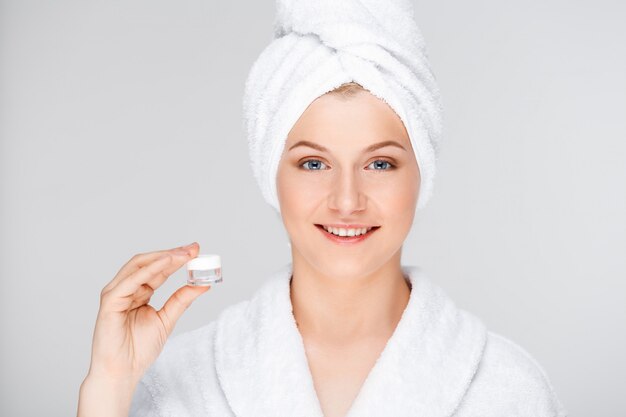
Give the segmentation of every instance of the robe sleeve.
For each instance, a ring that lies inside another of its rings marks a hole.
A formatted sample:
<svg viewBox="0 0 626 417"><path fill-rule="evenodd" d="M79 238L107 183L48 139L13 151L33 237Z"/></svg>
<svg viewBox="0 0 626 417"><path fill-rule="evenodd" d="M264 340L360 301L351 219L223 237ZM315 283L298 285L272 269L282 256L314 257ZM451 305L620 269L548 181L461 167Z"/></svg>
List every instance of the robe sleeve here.
<svg viewBox="0 0 626 417"><path fill-rule="evenodd" d="M161 417L157 409L155 401L152 394L149 390L143 378L138 384L135 390L130 408L129 417Z"/></svg>
<svg viewBox="0 0 626 417"><path fill-rule="evenodd" d="M169 339L157 359L146 371L136 388L132 399L129 417L188 417L217 415L210 408L215 401L210 401L207 396L217 391L215 387L214 367L212 352L212 344L215 322L211 322L201 328L178 335Z"/></svg>

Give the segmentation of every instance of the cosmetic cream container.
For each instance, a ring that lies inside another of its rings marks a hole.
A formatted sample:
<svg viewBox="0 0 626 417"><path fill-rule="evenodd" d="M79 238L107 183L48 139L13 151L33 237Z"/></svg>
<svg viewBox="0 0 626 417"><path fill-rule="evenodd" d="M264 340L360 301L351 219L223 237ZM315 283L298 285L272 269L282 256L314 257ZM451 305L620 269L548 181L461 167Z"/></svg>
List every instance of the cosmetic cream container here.
<svg viewBox="0 0 626 417"><path fill-rule="evenodd" d="M201 254L187 262L187 267L188 273L187 284L194 286L207 286L216 283L222 282L221 260L219 255L213 254Z"/></svg>

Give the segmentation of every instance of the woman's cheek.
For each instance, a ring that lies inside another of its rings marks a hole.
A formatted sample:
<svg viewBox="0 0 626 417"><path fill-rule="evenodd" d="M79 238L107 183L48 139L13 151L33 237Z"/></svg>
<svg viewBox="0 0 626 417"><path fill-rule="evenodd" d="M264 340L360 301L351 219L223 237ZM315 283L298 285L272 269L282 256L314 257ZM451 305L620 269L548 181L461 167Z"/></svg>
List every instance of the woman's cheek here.
<svg viewBox="0 0 626 417"><path fill-rule="evenodd" d="M402 176L388 182L382 186L376 188L376 198L381 208L386 211L397 214L407 212L413 212L417 202L418 187L413 178L409 178Z"/></svg>
<svg viewBox="0 0 626 417"><path fill-rule="evenodd" d="M285 206L285 210L289 213L290 217L307 217L321 197L323 191L310 180L306 178L298 178L302 175L294 174L295 175L285 177L281 186L282 196L282 202Z"/></svg>

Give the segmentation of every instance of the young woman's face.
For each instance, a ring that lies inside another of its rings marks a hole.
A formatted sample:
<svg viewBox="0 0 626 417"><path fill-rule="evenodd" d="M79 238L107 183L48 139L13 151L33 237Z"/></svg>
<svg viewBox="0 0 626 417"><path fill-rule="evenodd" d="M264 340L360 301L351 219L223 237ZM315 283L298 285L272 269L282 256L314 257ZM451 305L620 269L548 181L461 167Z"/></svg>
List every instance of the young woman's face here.
<svg viewBox="0 0 626 417"><path fill-rule="evenodd" d="M277 172L277 190L282 218L291 242L294 257L302 257L316 269L331 276L351 276L375 271L398 254L413 222L420 182L420 173L408 135L402 121L387 104L367 91L346 99L330 93L319 97L307 108L289 133ZM339 223L381 226L361 242L349 245L339 244L327 238L324 231L315 225L330 225ZM367 148L385 141L388 145L371 151Z"/></svg>

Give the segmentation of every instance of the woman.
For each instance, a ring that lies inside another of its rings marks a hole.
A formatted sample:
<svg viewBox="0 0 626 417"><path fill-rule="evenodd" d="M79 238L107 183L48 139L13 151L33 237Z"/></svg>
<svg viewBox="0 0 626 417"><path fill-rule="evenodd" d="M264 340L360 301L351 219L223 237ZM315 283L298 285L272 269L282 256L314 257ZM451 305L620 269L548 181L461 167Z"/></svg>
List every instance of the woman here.
<svg viewBox="0 0 626 417"><path fill-rule="evenodd" d="M416 210L424 206L430 193L438 131L438 97L436 87L428 81L426 65L403 59L371 66L362 57L376 58L375 50L350 49L350 57L337 54L339 43L359 31L340 32L320 16L337 16L336 3L321 1L280 3L276 39L254 65L246 86L245 104L253 172L267 201L278 210L291 242L292 262L277 270L250 299L227 307L214 322L166 341L180 315L207 287L184 287L176 291L158 312L147 304L153 292L175 271L200 252L197 244L134 256L104 289L94 335L91 368L80 389L79 416L228 416L461 416L566 416L542 367L518 345L486 329L482 320L460 308L416 266L401 266L401 247L411 228ZM407 2L369 3L391 22L415 35L415 26L406 26ZM413 63L423 71L410 86L392 83ZM349 21L361 23L356 7ZM310 36L310 24L317 26L316 36ZM377 40L390 34L378 33Z"/></svg>

